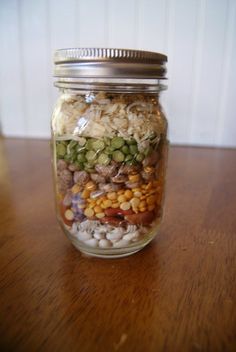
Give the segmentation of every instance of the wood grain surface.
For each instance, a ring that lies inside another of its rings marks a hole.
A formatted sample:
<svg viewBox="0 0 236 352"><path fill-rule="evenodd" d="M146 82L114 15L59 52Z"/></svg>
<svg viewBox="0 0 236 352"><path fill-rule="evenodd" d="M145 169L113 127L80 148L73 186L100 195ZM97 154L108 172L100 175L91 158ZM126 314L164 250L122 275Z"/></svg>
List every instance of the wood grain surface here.
<svg viewBox="0 0 236 352"><path fill-rule="evenodd" d="M49 142L43 141L7 139L0 143L0 332L0 351L133 351L137 352L162 351L236 351L236 311L235 307L236 283L236 150L172 147L170 151L165 214L160 234L145 249L134 255L123 259L99 259L83 257L70 243L60 229L55 218Z"/></svg>

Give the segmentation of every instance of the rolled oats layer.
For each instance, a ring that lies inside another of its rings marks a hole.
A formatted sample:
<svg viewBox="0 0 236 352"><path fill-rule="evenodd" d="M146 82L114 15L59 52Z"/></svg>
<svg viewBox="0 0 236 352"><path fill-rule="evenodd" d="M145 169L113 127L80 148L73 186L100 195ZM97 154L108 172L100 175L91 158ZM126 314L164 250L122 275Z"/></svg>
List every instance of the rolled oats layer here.
<svg viewBox="0 0 236 352"><path fill-rule="evenodd" d="M62 94L55 109L53 117L53 131L57 137L69 137L74 138L80 136L89 136L94 138L98 138L118 136L128 139L132 137L138 142L144 141L155 133L157 138L166 131L166 120L155 97L151 95L137 95L111 94L100 92L99 94L91 93L84 95L76 95Z"/></svg>

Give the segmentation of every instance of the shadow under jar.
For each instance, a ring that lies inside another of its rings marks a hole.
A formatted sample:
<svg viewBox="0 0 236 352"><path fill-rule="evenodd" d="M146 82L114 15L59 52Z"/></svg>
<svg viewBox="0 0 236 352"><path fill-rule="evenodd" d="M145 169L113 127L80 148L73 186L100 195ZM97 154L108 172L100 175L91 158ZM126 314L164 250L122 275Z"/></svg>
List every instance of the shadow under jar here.
<svg viewBox="0 0 236 352"><path fill-rule="evenodd" d="M160 83L165 77L167 56L158 53L121 49L63 49L56 51L54 59L55 67L54 74L57 79L55 84L61 91L52 116L52 129L53 161L57 216L64 231L75 247L82 252L93 256L111 258L127 256L138 251L150 242L158 232L162 217L168 144L167 135L167 121L159 101L160 92L166 87Z"/></svg>

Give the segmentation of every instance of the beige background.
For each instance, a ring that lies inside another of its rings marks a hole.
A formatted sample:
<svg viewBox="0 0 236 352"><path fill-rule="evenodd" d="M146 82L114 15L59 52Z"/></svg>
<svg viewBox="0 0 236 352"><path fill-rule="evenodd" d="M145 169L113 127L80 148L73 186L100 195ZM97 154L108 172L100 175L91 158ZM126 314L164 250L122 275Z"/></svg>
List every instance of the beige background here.
<svg viewBox="0 0 236 352"><path fill-rule="evenodd" d="M170 139L172 143L221 146L236 146L236 67L235 63L236 51L236 0L17 0L0 0L0 38L1 44L0 67L0 117L2 132L8 136L48 137L50 133L49 121L56 94L52 78L52 53L57 48L79 46L94 46L125 47L152 50L165 53L169 56L168 71L168 92L164 93L163 102L170 124Z"/></svg>

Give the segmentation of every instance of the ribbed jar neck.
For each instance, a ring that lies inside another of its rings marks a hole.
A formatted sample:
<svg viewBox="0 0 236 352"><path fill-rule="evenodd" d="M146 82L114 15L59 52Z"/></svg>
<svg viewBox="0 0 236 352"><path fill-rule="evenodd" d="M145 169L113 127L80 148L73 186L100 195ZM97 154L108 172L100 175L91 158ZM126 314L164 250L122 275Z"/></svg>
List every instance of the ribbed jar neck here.
<svg viewBox="0 0 236 352"><path fill-rule="evenodd" d="M162 80L152 79L132 79L118 78L120 79L112 78L89 78L85 79L75 78L60 78L55 81L54 85L59 88L63 91L92 91L99 91L119 93L145 93L143 94L151 93L156 94L168 88L162 82Z"/></svg>

